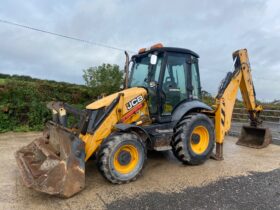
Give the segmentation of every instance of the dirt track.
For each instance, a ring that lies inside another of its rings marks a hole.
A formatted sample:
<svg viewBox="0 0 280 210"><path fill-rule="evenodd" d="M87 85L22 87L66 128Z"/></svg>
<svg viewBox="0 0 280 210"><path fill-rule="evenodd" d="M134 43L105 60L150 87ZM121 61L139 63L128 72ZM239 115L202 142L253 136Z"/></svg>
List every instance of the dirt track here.
<svg viewBox="0 0 280 210"><path fill-rule="evenodd" d="M125 198L139 198L146 195L152 196L161 193L172 196L172 192L181 193L189 188L196 187L200 188L216 184L214 182L223 178L242 176L248 175L251 172L268 172L280 168L280 146L273 145L261 150L257 150L234 145L236 139L228 136L225 142L224 154L225 160L220 162L211 160L200 166L184 166L175 160L169 152L163 153L151 153L144 171L144 175L135 182L124 185L113 185L104 180L98 172L93 161L87 162L86 177L86 189L77 195L67 200L50 196L28 189L22 185L19 175L14 157L14 152L20 147L28 143L42 134L30 132L31 133L9 133L0 135L0 152L1 156L0 169L0 209L101 209L109 207L113 203L125 200ZM127 203L122 207L129 208L129 203ZM117 205L123 205L121 202ZM149 203L146 204L149 208Z"/></svg>

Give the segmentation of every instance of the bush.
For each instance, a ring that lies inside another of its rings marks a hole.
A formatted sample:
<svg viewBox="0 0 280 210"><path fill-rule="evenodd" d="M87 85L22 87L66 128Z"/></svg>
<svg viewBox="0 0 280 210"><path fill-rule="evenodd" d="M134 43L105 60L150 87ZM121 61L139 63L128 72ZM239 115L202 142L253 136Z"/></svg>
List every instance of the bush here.
<svg viewBox="0 0 280 210"><path fill-rule="evenodd" d="M81 107L82 107L94 100L97 96L92 95L91 89L86 86L55 82L50 82L42 80L36 80L32 78L17 76L9 77L5 75L1 77L5 77L5 83L0 84L0 132L13 131L32 131L43 130L45 122L51 119L51 112L46 107L47 102L52 101L61 101Z"/></svg>
<svg viewBox="0 0 280 210"><path fill-rule="evenodd" d="M87 86L92 88L95 92L97 95L106 94L110 94L119 91L120 87L123 82L123 71L121 70L120 69L118 65L104 64L103 65L95 67L91 67L85 70L84 69L84 73L83 77L85 81Z"/></svg>

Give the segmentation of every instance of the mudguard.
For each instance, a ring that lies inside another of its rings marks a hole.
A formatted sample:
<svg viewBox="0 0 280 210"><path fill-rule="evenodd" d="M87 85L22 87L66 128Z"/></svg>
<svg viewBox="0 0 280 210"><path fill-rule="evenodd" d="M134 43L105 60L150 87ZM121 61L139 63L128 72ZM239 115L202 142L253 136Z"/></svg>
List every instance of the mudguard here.
<svg viewBox="0 0 280 210"><path fill-rule="evenodd" d="M140 131L142 135L146 135L144 136L149 140L151 140L149 133L142 127L132 124L118 123L120 124L117 124L114 126L116 130L122 131L126 131L131 130L131 129L136 131Z"/></svg>
<svg viewBox="0 0 280 210"><path fill-rule="evenodd" d="M194 101L183 101L175 107L175 108L172 113L172 116L171 121L179 121L184 115L192 110L207 110L211 111L212 109L211 107L202 102L197 100L192 100Z"/></svg>

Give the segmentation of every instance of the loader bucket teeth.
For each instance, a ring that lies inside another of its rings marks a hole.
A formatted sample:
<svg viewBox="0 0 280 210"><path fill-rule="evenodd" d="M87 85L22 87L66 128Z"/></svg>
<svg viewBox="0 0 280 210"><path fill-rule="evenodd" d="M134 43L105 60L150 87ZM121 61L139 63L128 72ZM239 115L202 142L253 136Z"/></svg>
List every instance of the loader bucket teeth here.
<svg viewBox="0 0 280 210"><path fill-rule="evenodd" d="M15 155L21 176L22 176L23 182L27 187L32 188L38 191L63 197L70 197L82 190L85 186L85 160L84 142L72 133L62 127L53 123L48 123L45 131L43 137L36 139L28 145L23 147L17 151Z"/></svg>
<svg viewBox="0 0 280 210"><path fill-rule="evenodd" d="M239 145L255 148L263 148L268 146L272 141L272 136L270 130L267 128L260 128L249 126L243 126L241 131L241 135L236 144Z"/></svg>

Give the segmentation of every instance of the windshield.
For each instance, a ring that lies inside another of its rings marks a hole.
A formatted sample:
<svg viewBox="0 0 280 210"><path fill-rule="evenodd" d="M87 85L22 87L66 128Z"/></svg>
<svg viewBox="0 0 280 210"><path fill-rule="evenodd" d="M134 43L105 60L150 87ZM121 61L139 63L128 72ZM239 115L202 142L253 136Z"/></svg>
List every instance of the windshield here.
<svg viewBox="0 0 280 210"><path fill-rule="evenodd" d="M130 87L141 86L142 86L146 87L147 85L148 69L149 71L150 58L149 56L146 56L142 57L136 57L134 61L133 60L133 65L131 70L131 74Z"/></svg>
<svg viewBox="0 0 280 210"><path fill-rule="evenodd" d="M162 60L163 58L161 54L157 56L157 62L154 66L150 64L150 60L151 54L143 56L139 57L136 57L133 59L133 63L131 71L130 82L129 86L132 87L141 86L148 87L148 82L155 81L153 82L158 82Z"/></svg>

